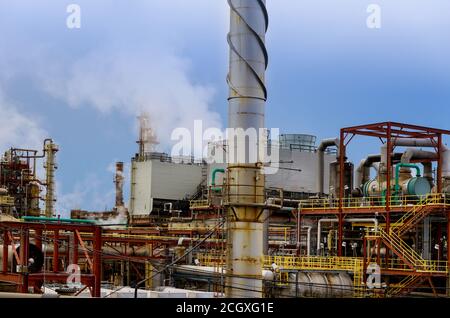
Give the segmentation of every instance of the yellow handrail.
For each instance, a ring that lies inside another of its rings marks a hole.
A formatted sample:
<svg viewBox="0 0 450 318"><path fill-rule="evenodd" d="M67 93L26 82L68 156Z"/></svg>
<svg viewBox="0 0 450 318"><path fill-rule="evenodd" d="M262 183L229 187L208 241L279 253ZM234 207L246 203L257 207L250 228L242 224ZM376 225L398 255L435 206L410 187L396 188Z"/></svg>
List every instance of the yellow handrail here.
<svg viewBox="0 0 450 318"><path fill-rule="evenodd" d="M418 197L414 195L404 195L390 198L390 207L406 207L410 206L412 207L416 206L418 207L426 205L434 205L441 204L445 205L450 204L450 198L447 198L445 194L440 193L434 194L435 193L422 197ZM385 207L385 197L379 196L373 196L375 197L353 198L343 198L343 209L356 209L379 208ZM298 207L302 210L310 210L339 209L340 199L313 199L301 200Z"/></svg>

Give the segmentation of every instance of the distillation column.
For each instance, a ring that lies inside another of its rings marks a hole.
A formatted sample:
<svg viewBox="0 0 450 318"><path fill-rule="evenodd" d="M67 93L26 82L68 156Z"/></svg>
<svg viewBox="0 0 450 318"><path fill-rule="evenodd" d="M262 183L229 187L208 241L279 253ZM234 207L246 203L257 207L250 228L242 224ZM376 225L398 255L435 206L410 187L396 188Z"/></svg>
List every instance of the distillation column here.
<svg viewBox="0 0 450 318"><path fill-rule="evenodd" d="M228 230L227 245L227 263L226 296L236 298L249 298L262 297L262 278L261 274L263 250L264 220L267 216L264 212L265 200L265 180L262 168L263 159L258 151L259 147L264 147L267 138L262 136L261 132L264 128L264 112L267 95L265 84L265 71L267 67L268 59L265 43L265 35L268 25L268 18L265 0L228 0L231 11L230 32L228 36L228 43L230 47L230 67L227 79L229 87L229 129L234 131L232 136L228 132L228 166L226 184L227 226ZM255 137L255 142L250 141L246 143L245 135Z"/></svg>
<svg viewBox="0 0 450 318"><path fill-rule="evenodd" d="M57 145L53 143L50 139L45 141L44 147L44 151L46 155L46 162L44 166L46 173L46 186L45 209L45 217L54 217L55 213L54 206L56 201L55 196L55 170L57 169L56 160L56 153L59 149Z"/></svg>

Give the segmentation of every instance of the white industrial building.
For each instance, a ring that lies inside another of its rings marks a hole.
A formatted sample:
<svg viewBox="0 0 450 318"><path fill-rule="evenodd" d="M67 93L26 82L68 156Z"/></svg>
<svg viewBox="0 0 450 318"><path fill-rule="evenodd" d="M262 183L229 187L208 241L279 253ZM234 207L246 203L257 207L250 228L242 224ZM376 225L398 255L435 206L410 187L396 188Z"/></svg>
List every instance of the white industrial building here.
<svg viewBox="0 0 450 318"><path fill-rule="evenodd" d="M192 158L171 158L167 154L151 152L142 156L138 155L132 159L131 180L130 215L135 217L148 216L156 210L161 208L165 203L180 201L198 198L204 188L212 184L212 171L217 168L226 168L226 163L218 163L208 164L196 161ZM304 196L318 194L318 188L317 176L319 173L318 154L316 150L316 136L291 134L280 136L279 163L279 169L277 173L266 176L266 188L280 188L286 192L300 194ZM324 158L324 192L328 194L329 168L330 163L336 160L336 153L326 152ZM215 157L225 156L226 147L219 144L212 144L210 150L215 152ZM216 185L223 185L223 174L217 174Z"/></svg>

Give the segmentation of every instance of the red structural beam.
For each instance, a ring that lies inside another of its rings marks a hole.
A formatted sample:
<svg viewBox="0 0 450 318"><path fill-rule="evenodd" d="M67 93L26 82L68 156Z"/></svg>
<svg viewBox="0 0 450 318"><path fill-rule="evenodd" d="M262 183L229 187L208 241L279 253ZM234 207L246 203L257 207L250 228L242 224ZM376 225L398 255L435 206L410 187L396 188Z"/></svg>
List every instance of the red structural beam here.
<svg viewBox="0 0 450 318"><path fill-rule="evenodd" d="M410 137L419 134L423 134L424 136L431 137L430 135L436 135L440 134L445 135L450 135L450 130L446 130L415 125L401 123L395 122L382 122L379 123L364 125L342 128L343 131L347 133L353 133L358 132L362 134L366 132L382 133L386 133L388 126L392 128L394 133L401 135L405 137Z"/></svg>
<svg viewBox="0 0 450 318"><path fill-rule="evenodd" d="M94 225L63 223L20 222L0 222L0 232L3 231L3 238L4 242L3 251L4 255L8 255L8 246L12 244L13 252L16 254L13 234L20 237L20 242L21 246L29 246L30 238L34 238L34 241L37 246L42 246L42 235L43 231L49 231L54 233L47 238L54 243L53 264L53 273L48 272L34 273L26 273L26 271L20 273L8 272L7 256L3 258L0 280L17 284L19 292L28 292L28 286L39 287L38 282L42 282L43 276L48 281L52 281L65 283L69 275L68 273L60 272L59 263L60 254L59 249L60 241L69 240L70 236L75 237L73 247L73 260L75 264L79 262L78 252L80 241L75 233L91 233L92 236L93 248L92 274L88 275L81 274L81 281L88 285L92 290L93 297L100 297L102 262L102 231L101 227ZM20 255L15 255L18 264L24 266L28 266L28 248L20 248ZM64 253L68 257L70 249Z"/></svg>
<svg viewBox="0 0 450 318"><path fill-rule="evenodd" d="M338 255L342 256L343 226L343 217L344 211L343 202L345 193L344 190L344 172L346 156L346 147L355 136L360 135L380 138L383 143L385 138L388 152L387 159L387 170L386 181L388 185L391 184L393 162L391 157L394 149L393 139L398 138L428 138L437 139L438 167L437 172L438 176L437 185L438 192L442 191L442 156L440 155L442 150L442 135L450 135L450 130L446 130L395 122L381 122L364 125L342 128L340 132L339 162L340 170L340 184L339 199L338 218L339 222L338 227ZM388 186L386 190L386 203L385 210L387 231L389 231L390 225L390 206L391 188Z"/></svg>

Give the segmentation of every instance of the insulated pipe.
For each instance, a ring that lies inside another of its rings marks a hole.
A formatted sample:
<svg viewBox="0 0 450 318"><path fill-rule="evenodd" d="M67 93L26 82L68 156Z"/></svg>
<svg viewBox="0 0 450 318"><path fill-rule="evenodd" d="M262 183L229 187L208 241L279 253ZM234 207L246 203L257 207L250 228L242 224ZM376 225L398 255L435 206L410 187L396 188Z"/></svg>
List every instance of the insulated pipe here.
<svg viewBox="0 0 450 318"><path fill-rule="evenodd" d="M321 219L318 221L317 234L317 248L318 254L320 253L321 233L321 224L325 222L332 223L336 223L340 221L337 219ZM344 219L344 222L348 223L363 222L373 222L376 230L378 227L378 220L375 218L352 218L348 219Z"/></svg>
<svg viewBox="0 0 450 318"><path fill-rule="evenodd" d="M445 178L450 178L450 148L449 148L444 145L443 144L442 157L442 165L443 167L442 172L442 176Z"/></svg>
<svg viewBox="0 0 450 318"><path fill-rule="evenodd" d="M425 178L427 178L430 183L431 187L433 187L434 186L433 181L433 174L432 163L430 162L423 162L424 170L424 174L423 174Z"/></svg>
<svg viewBox="0 0 450 318"><path fill-rule="evenodd" d="M435 139L431 139L427 138L427 139L407 138L393 138L392 142L394 146L411 147L437 147L438 143L439 142Z"/></svg>
<svg viewBox="0 0 450 318"><path fill-rule="evenodd" d="M394 138L392 141L392 146L409 147L435 147L439 144L438 143L436 139L427 139L407 138ZM380 173L386 174L384 173L388 172L386 171L387 163L387 144L383 144L381 148L381 161L380 168L381 166Z"/></svg>
<svg viewBox="0 0 450 318"><path fill-rule="evenodd" d="M318 172L317 181L318 187L317 191L320 195L324 193L324 169L325 171L324 162L324 155L327 148L334 146L338 147L337 157L339 157L339 147L340 143L339 138L329 138L331 139L326 139L322 140L317 150L318 156Z"/></svg>
<svg viewBox="0 0 450 318"><path fill-rule="evenodd" d="M433 152L424 151L419 149L413 148L408 148L404 153L401 160L402 163L409 163L412 161L410 160L419 159L437 159L437 154ZM432 163L430 162L422 162L422 163L424 167L424 177L428 179L433 188L433 178Z"/></svg>
<svg viewBox="0 0 450 318"><path fill-rule="evenodd" d="M302 226L302 228L306 228L307 230L307 256L310 256L311 238L311 233L312 227L310 226ZM298 237L298 241L297 243L299 247L301 243L300 241L300 237Z"/></svg>
<svg viewBox="0 0 450 318"><path fill-rule="evenodd" d="M357 182L356 187L360 187L368 181L370 180L370 168L375 168L379 173L380 165L380 161L384 160L382 154L371 154L373 155L368 155L365 159L361 160L360 164L356 171L357 176L356 177ZM394 153L393 158L394 162L395 161L401 160L402 153Z"/></svg>
<svg viewBox="0 0 450 318"><path fill-rule="evenodd" d="M225 169L219 168L217 168L213 170L212 175L212 182L211 180L212 190L215 191L219 191L223 188L219 187L216 187L216 177L217 173L225 173Z"/></svg>
<svg viewBox="0 0 450 318"><path fill-rule="evenodd" d="M65 296L61 296L58 294L36 294L18 293L0 292L0 298L11 298L15 299L22 298L27 298L29 299L34 298L32 299L39 298L77 298L75 297Z"/></svg>
<svg viewBox="0 0 450 318"><path fill-rule="evenodd" d="M424 151L419 149L413 148L408 148L403 154L401 159L401 163L409 163L414 159L419 159L417 160L424 159L437 159L437 154L434 152Z"/></svg>
<svg viewBox="0 0 450 318"><path fill-rule="evenodd" d="M356 187L360 187L366 182L370 179L370 168L374 166L375 163L380 162L381 158L381 155L373 154L372 155L368 155L365 159L361 160L360 164L356 170Z"/></svg>

